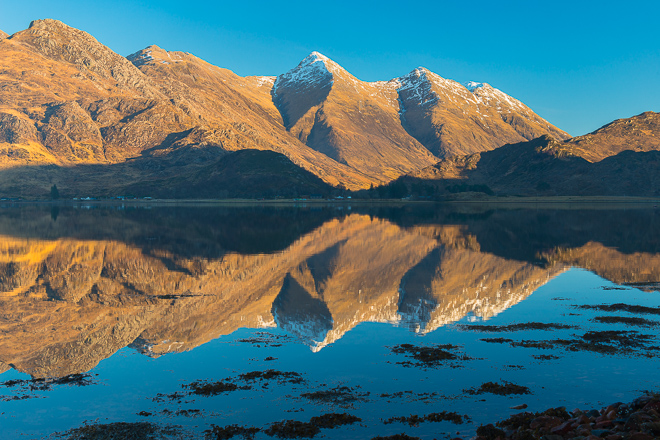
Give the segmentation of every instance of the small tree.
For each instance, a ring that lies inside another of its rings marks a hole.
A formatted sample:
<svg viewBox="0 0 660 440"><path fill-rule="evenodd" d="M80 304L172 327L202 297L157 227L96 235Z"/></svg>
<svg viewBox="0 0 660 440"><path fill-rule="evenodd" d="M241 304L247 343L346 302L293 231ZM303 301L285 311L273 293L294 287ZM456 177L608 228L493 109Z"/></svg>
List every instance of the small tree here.
<svg viewBox="0 0 660 440"><path fill-rule="evenodd" d="M55 200L60 198L59 193L57 186L54 184L53 184L50 191L51 199Z"/></svg>

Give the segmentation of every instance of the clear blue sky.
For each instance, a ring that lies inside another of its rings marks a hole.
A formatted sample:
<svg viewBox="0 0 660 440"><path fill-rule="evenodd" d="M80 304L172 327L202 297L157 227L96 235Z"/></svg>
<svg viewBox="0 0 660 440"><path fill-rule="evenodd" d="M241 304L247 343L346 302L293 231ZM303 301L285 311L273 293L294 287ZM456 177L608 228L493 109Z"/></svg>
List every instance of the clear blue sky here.
<svg viewBox="0 0 660 440"><path fill-rule="evenodd" d="M418 66L424 66L442 76L462 82L470 80L486 82L519 99L552 123L574 135L586 134L615 119L629 117L647 110L660 111L660 1L563 1L419 1L415 2L365 1L217 1L211 2L158 0L92 2L88 0L57 1L27 0L7 2L0 5L0 28L10 34L26 28L33 19L54 18L88 32L118 53L127 55L152 44L171 50L190 52L218 66L228 68L241 75L278 75L293 67L310 52L316 50L333 59L363 81L387 80L407 73Z"/></svg>

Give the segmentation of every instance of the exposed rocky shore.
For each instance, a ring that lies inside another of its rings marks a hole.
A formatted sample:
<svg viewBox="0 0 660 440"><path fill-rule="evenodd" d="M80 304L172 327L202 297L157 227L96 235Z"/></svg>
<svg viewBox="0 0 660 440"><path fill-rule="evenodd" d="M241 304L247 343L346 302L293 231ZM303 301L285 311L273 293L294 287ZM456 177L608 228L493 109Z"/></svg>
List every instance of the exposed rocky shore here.
<svg viewBox="0 0 660 440"><path fill-rule="evenodd" d="M628 403L617 402L598 410L594 409L588 410L576 409L569 412L564 407L551 409L538 413L525 412L513 415L509 418L494 425L481 426L477 430L476 440L503 440L507 439L520 440L536 439L551 440L571 439L576 440L594 440L598 439L617 440L648 440L660 438L660 394L645 394Z"/></svg>

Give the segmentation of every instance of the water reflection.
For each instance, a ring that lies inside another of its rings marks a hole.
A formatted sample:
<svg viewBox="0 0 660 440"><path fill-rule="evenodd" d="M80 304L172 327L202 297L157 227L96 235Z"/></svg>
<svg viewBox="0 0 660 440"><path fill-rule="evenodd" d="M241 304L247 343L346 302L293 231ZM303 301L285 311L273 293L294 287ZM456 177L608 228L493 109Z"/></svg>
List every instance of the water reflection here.
<svg viewBox="0 0 660 440"><path fill-rule="evenodd" d="M431 206L419 209L407 208L354 209L350 215L333 208L306 209L210 208L95 209L85 210L62 207L57 210L35 207L0 210L0 372L12 368L38 377L59 376L87 371L123 347L130 346L149 356L191 349L240 328L281 327L316 351L334 342L361 322L383 322L407 327L423 334L468 316L487 319L521 301L554 276L571 266L583 267L617 283L652 283L660 280L660 224L657 210L570 211L485 210L476 208L459 211Z"/></svg>

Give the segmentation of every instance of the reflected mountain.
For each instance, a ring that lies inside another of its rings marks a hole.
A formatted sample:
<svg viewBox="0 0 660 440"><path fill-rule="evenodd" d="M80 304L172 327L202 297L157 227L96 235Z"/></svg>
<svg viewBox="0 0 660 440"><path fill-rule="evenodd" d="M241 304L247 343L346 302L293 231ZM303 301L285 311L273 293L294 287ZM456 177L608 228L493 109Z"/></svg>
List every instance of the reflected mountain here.
<svg viewBox="0 0 660 440"><path fill-rule="evenodd" d="M583 267L617 283L653 282L660 280L660 260L657 210L586 211L457 210L424 207L416 218L414 208L381 209L375 214L366 209L348 214L334 208L304 209L216 208L90 209L62 208L53 216L50 206L0 210L0 372L12 367L37 377L60 376L87 371L123 347L130 346L149 356L188 350L241 328L281 327L317 352L363 322L378 322L404 326L422 335L468 316L486 320L530 296L537 288L570 266Z"/></svg>

